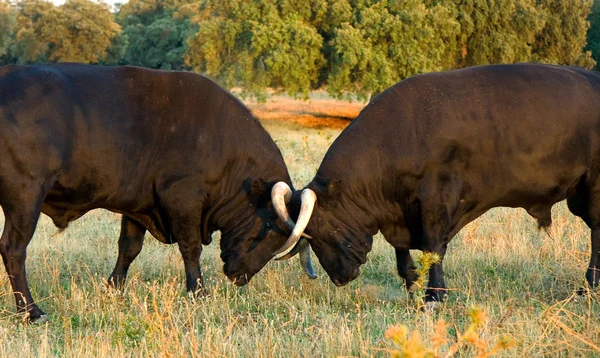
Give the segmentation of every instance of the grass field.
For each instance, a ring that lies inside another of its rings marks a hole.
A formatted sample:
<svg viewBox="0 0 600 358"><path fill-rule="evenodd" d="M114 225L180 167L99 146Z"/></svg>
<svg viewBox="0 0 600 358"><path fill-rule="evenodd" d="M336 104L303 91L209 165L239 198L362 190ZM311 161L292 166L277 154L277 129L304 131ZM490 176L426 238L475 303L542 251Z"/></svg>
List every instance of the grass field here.
<svg viewBox="0 0 600 358"><path fill-rule="evenodd" d="M589 255L589 229L560 203L553 210L554 223L547 233L537 230L536 222L520 209L495 209L469 225L451 242L445 262L446 283L452 291L446 304L438 312L421 312L406 293L396 273L394 251L379 235L358 279L344 288L335 288L316 261L317 279L312 281L303 276L298 259L269 263L246 287L236 288L223 275L218 245L218 233L213 244L205 248L201 264L210 295L195 302L187 298L184 287L183 264L176 246L163 245L148 235L143 251L131 267L128 284L122 293L105 289L106 279L116 260L119 215L104 211L95 211L75 222L65 232L58 234L48 218L41 219L28 253L28 277L36 302L52 317L50 324L27 326L14 313L14 303L6 273L0 269L0 357L54 356L201 356L206 357L387 356L394 345L383 337L386 328L401 323L425 337L431 337L436 321L443 318L448 324L448 337L455 341L468 324L467 313L470 307L481 307L489 315L481 335L492 346L501 336L510 336L517 342L516 347L500 354L507 357L557 357L600 356L600 296L596 293L577 297L574 290L582 286ZM266 104L249 103L281 148L296 186L301 187L310 180L327 148L350 118L357 114L362 105L316 98L307 104L279 98ZM458 351L458 356L472 357L474 351L467 349Z"/></svg>

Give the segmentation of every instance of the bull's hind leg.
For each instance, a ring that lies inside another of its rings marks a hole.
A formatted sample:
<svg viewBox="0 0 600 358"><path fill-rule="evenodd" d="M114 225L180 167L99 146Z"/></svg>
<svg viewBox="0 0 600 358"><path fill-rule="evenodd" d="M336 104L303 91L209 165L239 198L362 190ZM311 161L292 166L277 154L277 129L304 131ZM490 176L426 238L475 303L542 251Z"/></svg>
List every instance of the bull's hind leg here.
<svg viewBox="0 0 600 358"><path fill-rule="evenodd" d="M114 287L119 288L123 286L125 282L128 270L130 265L139 254L143 246L144 236L146 231L145 227L134 220L124 215L123 214L120 235L118 245L118 258L114 269L108 280L109 284Z"/></svg>
<svg viewBox="0 0 600 358"><path fill-rule="evenodd" d="M586 275L586 279L591 289L596 289L600 283L600 184L595 188L589 188L579 185L576 195L567 199L568 207L573 214L581 217L591 230L591 255Z"/></svg>
<svg viewBox="0 0 600 358"><path fill-rule="evenodd" d="M9 203L3 201L3 207L5 215L5 226L0 241L0 251L14 294L18 313L26 313L27 317L30 322L42 321L48 320L46 314L35 304L27 283L25 263L26 259L26 249L34 233L39 216L40 216L42 199L37 195L33 195L25 197L23 190L19 196L19 201L14 200ZM31 207L26 207L24 203L31 203Z"/></svg>
<svg viewBox="0 0 600 358"><path fill-rule="evenodd" d="M586 274L586 278L589 285L591 289L595 289L599 287L600 281L600 228L593 228L591 235L591 257Z"/></svg>

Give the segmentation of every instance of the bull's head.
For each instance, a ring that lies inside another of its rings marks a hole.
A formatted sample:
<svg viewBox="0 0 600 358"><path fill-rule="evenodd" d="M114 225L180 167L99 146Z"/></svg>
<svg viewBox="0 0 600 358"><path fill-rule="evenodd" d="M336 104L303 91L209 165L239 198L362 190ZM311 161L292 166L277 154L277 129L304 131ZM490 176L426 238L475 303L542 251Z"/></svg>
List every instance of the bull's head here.
<svg viewBox="0 0 600 358"><path fill-rule="evenodd" d="M293 230L287 241L274 258L285 257L289 252L293 252L304 246L303 242L307 240L330 278L338 286L343 286L358 276L360 266L366 262L366 255L370 251L372 242L372 234L366 233L364 227L358 226L353 229L354 223L365 221L354 217L350 217L353 210L345 210L344 203L338 189L340 183L335 181L323 183L317 180L303 190L299 197L300 208L296 225L288 213L285 203L292 198L292 194L288 186L280 181L274 188L273 203L280 218ZM320 200L317 206L317 196Z"/></svg>
<svg viewBox="0 0 600 358"><path fill-rule="evenodd" d="M281 245L294 227L294 223L290 218L280 219L275 208L282 202L285 208L287 194L281 195L281 183L289 189L286 183L281 182L277 185L270 184L261 180L257 180L249 184L248 193L249 202L248 211L249 215L238 215L230 219L236 223L228 226L229 230L222 229L221 250L221 257L224 262L224 273L238 286L245 285L268 262L274 257L280 260L288 259L299 253L301 262L304 270L309 277L315 278L310 257L310 247L304 240L288 250L280 250Z"/></svg>

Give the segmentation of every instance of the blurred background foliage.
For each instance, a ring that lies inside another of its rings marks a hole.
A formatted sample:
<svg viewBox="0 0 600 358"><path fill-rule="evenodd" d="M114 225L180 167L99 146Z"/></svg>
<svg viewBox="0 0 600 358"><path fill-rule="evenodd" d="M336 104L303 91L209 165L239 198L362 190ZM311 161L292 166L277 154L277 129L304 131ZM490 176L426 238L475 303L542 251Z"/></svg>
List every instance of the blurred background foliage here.
<svg viewBox="0 0 600 358"><path fill-rule="evenodd" d="M0 64L54 62L78 62L111 65L132 65L169 70L192 70L212 78L228 89L240 88L242 95L265 99L268 90L306 99L311 90L325 88L333 97L367 99L402 79L421 73L496 63L535 62L595 68L600 56L600 0L252 0L133 0L117 6L86 0L68 0L59 7L48 1L26 0L11 2L0 0Z"/></svg>

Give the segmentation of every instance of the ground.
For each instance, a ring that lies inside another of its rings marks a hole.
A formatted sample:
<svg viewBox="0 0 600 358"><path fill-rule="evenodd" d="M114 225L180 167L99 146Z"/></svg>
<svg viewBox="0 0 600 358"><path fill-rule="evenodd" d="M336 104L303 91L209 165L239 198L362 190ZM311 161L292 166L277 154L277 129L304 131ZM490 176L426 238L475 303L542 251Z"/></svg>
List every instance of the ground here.
<svg viewBox="0 0 600 358"><path fill-rule="evenodd" d="M488 316L481 335L491 346L502 336L512 337L518 346L501 354L507 357L521 356L600 356L600 297L597 293L577 297L575 290L582 286L590 249L589 229L560 202L553 210L553 225L548 232L539 231L535 222L524 210L496 209L464 228L450 244L445 264L446 282L452 291L446 304L438 312L422 312L408 296L396 273L393 249L378 235L360 277L346 287L335 288L314 257L318 279L310 280L303 275L297 259L270 263L245 287L237 288L223 275L217 236L214 243L205 249L201 263L210 295L198 301L189 300L185 294L183 264L176 246L163 245L147 235L144 249L130 270L129 282L123 292L108 291L104 284L116 260L119 215L104 211L91 212L58 235L48 217L42 217L28 253L28 277L36 302L51 316L52 322L39 326L26 326L15 313L9 282L4 270L0 270L0 356L201 356L205 357L340 356L387 356L394 345L383 334L391 325L402 324L426 338L431 336L435 325L441 318L448 323L447 335L453 342L468 325L467 311L472 307L480 307ZM327 148L351 118L355 116L365 104L334 101L316 94L309 102L296 102L283 97L272 98L265 104L247 102L281 148L296 186L301 187L311 179ZM472 356L474 351L460 350L460 356Z"/></svg>

